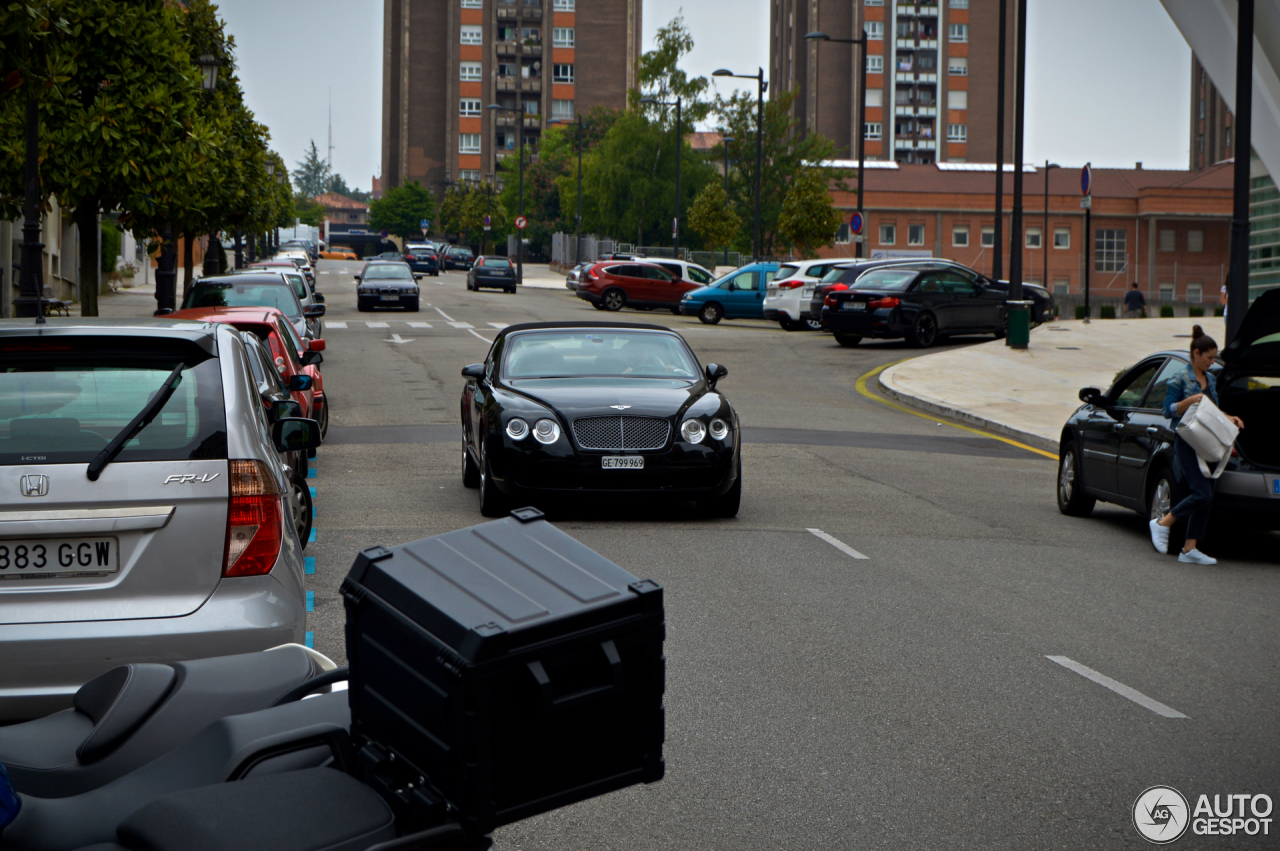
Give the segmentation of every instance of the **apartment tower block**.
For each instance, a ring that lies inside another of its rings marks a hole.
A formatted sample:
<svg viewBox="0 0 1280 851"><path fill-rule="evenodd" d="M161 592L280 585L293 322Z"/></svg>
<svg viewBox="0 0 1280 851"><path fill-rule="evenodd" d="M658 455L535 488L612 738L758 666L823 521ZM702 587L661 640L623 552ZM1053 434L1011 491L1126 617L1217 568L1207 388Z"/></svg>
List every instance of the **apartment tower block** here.
<svg viewBox="0 0 1280 851"><path fill-rule="evenodd" d="M856 157L859 75L866 74L866 158L911 163L958 162L995 163L996 136L999 0L771 0L770 75L775 92L799 89L794 111L806 132L818 132L834 140L841 157ZM1005 162L1012 162L1014 51L1016 1L1008 0ZM805 40L807 32L822 31L832 38L855 39L864 29L868 35L867 56L860 58L858 46Z"/></svg>
<svg viewBox="0 0 1280 851"><path fill-rule="evenodd" d="M627 89L634 87L641 46L641 0L384 0L382 180L386 189L414 179L438 193L448 184L486 181L502 159L517 152L522 131L526 150L536 153L541 135L550 121L570 121L597 105L625 107ZM503 111L485 109L495 102Z"/></svg>

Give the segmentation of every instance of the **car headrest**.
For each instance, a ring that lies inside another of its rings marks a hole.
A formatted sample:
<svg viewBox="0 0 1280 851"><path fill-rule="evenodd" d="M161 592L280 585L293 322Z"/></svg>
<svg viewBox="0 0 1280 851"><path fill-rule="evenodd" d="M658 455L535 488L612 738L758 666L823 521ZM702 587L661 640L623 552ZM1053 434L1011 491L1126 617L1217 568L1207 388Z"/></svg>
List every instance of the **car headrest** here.
<svg viewBox="0 0 1280 851"><path fill-rule="evenodd" d="M151 713L165 698L174 684L176 673L168 664L134 663L114 668L83 685L72 698L74 708L94 721L94 729L77 750L77 758L83 765L95 762L115 750Z"/></svg>

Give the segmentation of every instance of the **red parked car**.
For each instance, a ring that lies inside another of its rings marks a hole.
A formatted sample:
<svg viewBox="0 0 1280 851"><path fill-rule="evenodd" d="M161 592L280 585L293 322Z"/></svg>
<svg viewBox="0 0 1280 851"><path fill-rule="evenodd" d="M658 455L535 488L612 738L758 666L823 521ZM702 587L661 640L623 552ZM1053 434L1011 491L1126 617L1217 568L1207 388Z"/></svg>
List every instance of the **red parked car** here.
<svg viewBox="0 0 1280 851"><path fill-rule="evenodd" d="M703 285L680 279L657 265L637 261L629 262L609 261L595 264L580 276L576 292L578 297L591 302L597 309L615 311L627 306L642 309L665 308L678 315L681 298L687 292Z"/></svg>

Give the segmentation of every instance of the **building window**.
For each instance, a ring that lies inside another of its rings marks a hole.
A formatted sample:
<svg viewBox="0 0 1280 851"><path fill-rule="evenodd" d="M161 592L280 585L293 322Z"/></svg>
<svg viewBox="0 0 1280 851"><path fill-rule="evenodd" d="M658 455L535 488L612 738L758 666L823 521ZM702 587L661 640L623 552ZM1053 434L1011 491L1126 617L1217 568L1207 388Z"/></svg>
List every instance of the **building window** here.
<svg viewBox="0 0 1280 851"><path fill-rule="evenodd" d="M876 7L884 5L884 0L864 0L864 5L868 7Z"/></svg>
<svg viewBox="0 0 1280 851"><path fill-rule="evenodd" d="M968 24L959 23L951 23L949 27L948 35L951 42L967 42L969 33Z"/></svg>
<svg viewBox="0 0 1280 851"><path fill-rule="evenodd" d="M877 21L870 21L863 24L869 40L883 40L883 22Z"/></svg>
<svg viewBox="0 0 1280 851"><path fill-rule="evenodd" d="M908 229L908 245L921 246L924 244L925 234L925 229L923 224L909 224Z"/></svg>
<svg viewBox="0 0 1280 851"><path fill-rule="evenodd" d="M1122 229L1097 229L1095 237L1095 270L1103 272L1121 272L1126 268L1126 244L1127 232Z"/></svg>
<svg viewBox="0 0 1280 851"><path fill-rule="evenodd" d="M1202 302L1202 295L1203 291L1202 284L1198 283L1190 283L1187 285L1186 302L1193 304L1198 304Z"/></svg>
<svg viewBox="0 0 1280 851"><path fill-rule="evenodd" d="M881 224L879 230L879 243L882 245L894 245L896 241L896 226L891 224Z"/></svg>
<svg viewBox="0 0 1280 851"><path fill-rule="evenodd" d="M483 8L483 0L461 0L461 8Z"/></svg>
<svg viewBox="0 0 1280 851"><path fill-rule="evenodd" d="M552 119L568 120L574 118L574 100L567 100L557 99L552 101Z"/></svg>
<svg viewBox="0 0 1280 851"><path fill-rule="evenodd" d="M947 109L962 110L967 109L967 90L953 90L949 89L947 93Z"/></svg>
<svg viewBox="0 0 1280 851"><path fill-rule="evenodd" d="M572 48L575 44L574 28L557 27L553 29L553 47Z"/></svg>
<svg viewBox="0 0 1280 851"><path fill-rule="evenodd" d="M1225 134L1224 151L1230 153L1231 151L1231 132L1230 128L1226 128Z"/></svg>
<svg viewBox="0 0 1280 851"><path fill-rule="evenodd" d="M523 112L527 115L537 116L539 113L539 109L540 101L533 99L522 101L521 105Z"/></svg>
<svg viewBox="0 0 1280 851"><path fill-rule="evenodd" d="M1161 230L1159 233L1159 252L1172 252L1176 250L1176 233L1172 230Z"/></svg>
<svg viewBox="0 0 1280 851"><path fill-rule="evenodd" d="M949 7L953 9L969 9L969 0L950 0Z"/></svg>
<svg viewBox="0 0 1280 851"><path fill-rule="evenodd" d="M956 247L967 247L969 244L969 227L965 225L963 226L957 226L953 228L952 237L952 245Z"/></svg>
<svg viewBox="0 0 1280 851"><path fill-rule="evenodd" d="M1066 227L1055 227L1054 232L1053 248L1057 249L1066 249L1070 248L1070 228Z"/></svg>
<svg viewBox="0 0 1280 851"><path fill-rule="evenodd" d="M555 64L553 67L553 82L558 83L574 83L574 65L570 64Z"/></svg>
<svg viewBox="0 0 1280 851"><path fill-rule="evenodd" d="M1055 279L1053 285L1053 294L1056 296L1064 296L1069 295L1070 288L1069 279Z"/></svg>
<svg viewBox="0 0 1280 851"><path fill-rule="evenodd" d="M883 55L868 55L866 59L866 72L878 74L883 73Z"/></svg>
<svg viewBox="0 0 1280 851"><path fill-rule="evenodd" d="M1205 103L1202 98L1199 102L1199 119L1203 119L1205 111Z"/></svg>
<svg viewBox="0 0 1280 851"><path fill-rule="evenodd" d="M479 45L483 43L483 27L476 25L463 25L461 28L461 44L468 45Z"/></svg>
<svg viewBox="0 0 1280 851"><path fill-rule="evenodd" d="M459 180L464 183L468 183L475 184L480 182L480 171L478 170L463 169L459 171Z"/></svg>
<svg viewBox="0 0 1280 851"><path fill-rule="evenodd" d="M874 107L878 108L883 106L883 89L876 88L866 91L866 106L870 108Z"/></svg>
<svg viewBox="0 0 1280 851"><path fill-rule="evenodd" d="M882 137L882 123L876 122L875 123L869 122L865 124L865 138L868 140L880 140Z"/></svg>
<svg viewBox="0 0 1280 851"><path fill-rule="evenodd" d="M481 116L481 99L473 99L465 98L460 100L460 115L465 116Z"/></svg>
<svg viewBox="0 0 1280 851"><path fill-rule="evenodd" d="M967 142L967 125L963 124L948 124L947 131L947 140L950 142Z"/></svg>
<svg viewBox="0 0 1280 851"><path fill-rule="evenodd" d="M981 246L985 248L988 247L994 247L995 239L995 231L994 226L983 226L981 230Z"/></svg>
<svg viewBox="0 0 1280 851"><path fill-rule="evenodd" d="M461 133L459 136L459 154L479 154L481 150L480 134L472 133Z"/></svg>
<svg viewBox="0 0 1280 851"><path fill-rule="evenodd" d="M1159 300L1163 302L1169 302L1174 300L1174 285L1171 283L1161 283L1159 286Z"/></svg>
<svg viewBox="0 0 1280 851"><path fill-rule="evenodd" d="M575 11L575 0L554 0L553 7L555 11L570 12Z"/></svg>
<svg viewBox="0 0 1280 851"><path fill-rule="evenodd" d="M1204 248L1204 232L1200 230L1192 230L1187 232L1187 252L1203 252Z"/></svg>
<svg viewBox="0 0 1280 851"><path fill-rule="evenodd" d="M1027 227L1025 233L1025 246L1028 248L1034 248L1039 249L1042 245L1042 232L1040 227Z"/></svg>
<svg viewBox="0 0 1280 851"><path fill-rule="evenodd" d="M482 78L481 73L481 63L475 62L462 62L460 65L460 80L465 81L480 81Z"/></svg>
<svg viewBox="0 0 1280 851"><path fill-rule="evenodd" d="M851 240L851 234L850 225L846 222L842 222L839 226L835 239L835 244L849 244Z"/></svg>
<svg viewBox="0 0 1280 851"><path fill-rule="evenodd" d="M968 72L967 57L948 57L948 74L956 76L967 76Z"/></svg>

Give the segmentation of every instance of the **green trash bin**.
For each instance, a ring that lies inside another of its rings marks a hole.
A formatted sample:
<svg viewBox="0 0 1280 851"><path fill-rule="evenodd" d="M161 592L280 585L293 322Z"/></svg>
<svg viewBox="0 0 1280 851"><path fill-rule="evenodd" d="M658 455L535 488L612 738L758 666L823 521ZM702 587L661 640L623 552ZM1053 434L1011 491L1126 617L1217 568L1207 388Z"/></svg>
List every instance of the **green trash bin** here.
<svg viewBox="0 0 1280 851"><path fill-rule="evenodd" d="M1008 318L1008 331L1006 342L1010 347L1018 349L1026 349L1029 343L1030 323L1030 312L1034 302L1028 300L1016 301L1011 300L1007 302Z"/></svg>

